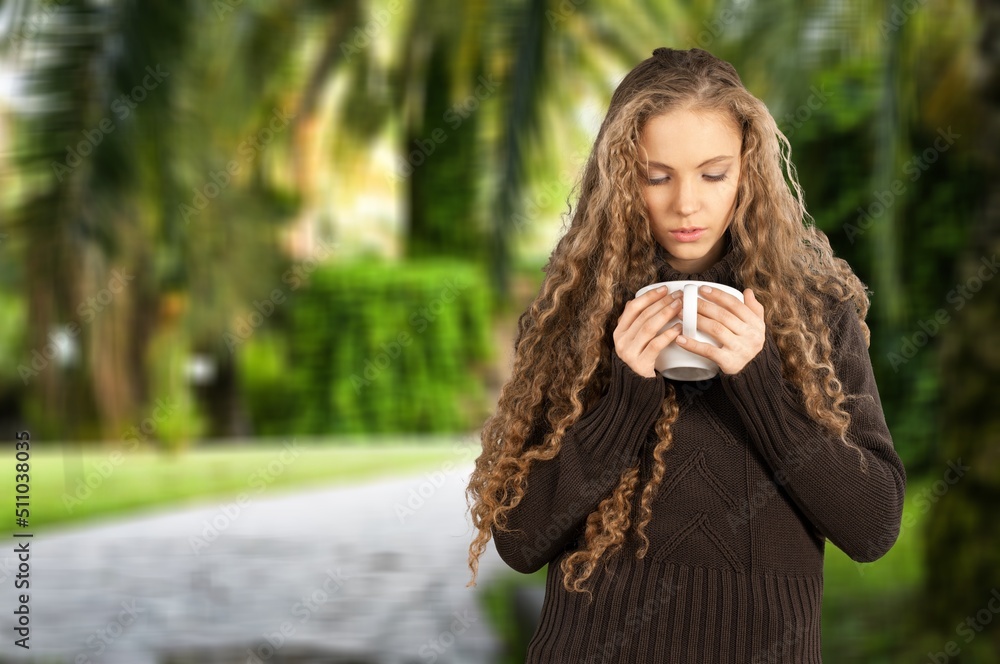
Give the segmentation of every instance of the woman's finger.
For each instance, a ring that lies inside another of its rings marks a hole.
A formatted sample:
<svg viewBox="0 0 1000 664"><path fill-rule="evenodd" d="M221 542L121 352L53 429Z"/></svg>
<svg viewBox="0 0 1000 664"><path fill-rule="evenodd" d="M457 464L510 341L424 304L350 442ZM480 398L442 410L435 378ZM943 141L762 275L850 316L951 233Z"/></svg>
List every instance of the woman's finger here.
<svg viewBox="0 0 1000 664"><path fill-rule="evenodd" d="M755 313L748 308L736 298L726 292L717 298L725 298L726 306L721 305L712 297L721 291L714 289L704 299L700 298L697 304L697 311L699 318L704 318L715 321L733 333L738 334L756 317ZM728 307L735 308L736 304L746 313L742 315L738 312Z"/></svg>

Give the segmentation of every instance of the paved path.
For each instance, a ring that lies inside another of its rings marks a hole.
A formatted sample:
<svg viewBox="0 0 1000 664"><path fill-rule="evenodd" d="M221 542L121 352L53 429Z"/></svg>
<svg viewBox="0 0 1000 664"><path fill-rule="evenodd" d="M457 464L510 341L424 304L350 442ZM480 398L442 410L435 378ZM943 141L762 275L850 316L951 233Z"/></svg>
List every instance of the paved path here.
<svg viewBox="0 0 1000 664"><path fill-rule="evenodd" d="M198 655L189 662L374 662L390 664L443 663L483 664L493 661L499 646L478 599L482 589L499 572L510 573L491 545L481 559L478 587L468 588L467 552L473 531L464 494L472 462L447 472L440 468L435 483L427 473L361 485L280 495L273 488L240 504L234 500L35 535L30 544L30 652L14 646L17 560L12 539L5 540L0 558L0 662L26 662L28 652L40 662L151 664L166 661L166 653ZM402 518L396 510L422 493L424 503Z"/></svg>

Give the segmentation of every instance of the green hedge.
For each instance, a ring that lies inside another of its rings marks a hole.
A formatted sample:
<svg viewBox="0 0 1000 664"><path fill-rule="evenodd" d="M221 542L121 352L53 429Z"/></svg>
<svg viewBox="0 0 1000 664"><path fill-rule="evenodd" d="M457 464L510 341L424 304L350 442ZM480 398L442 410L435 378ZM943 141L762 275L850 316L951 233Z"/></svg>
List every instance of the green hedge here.
<svg viewBox="0 0 1000 664"><path fill-rule="evenodd" d="M480 266L449 259L398 262L367 260L320 267L310 277L309 285L292 293L285 307L284 325L258 331L240 350L241 381L258 435L369 433L434 433L467 431L480 425L488 410L482 368L494 358L489 331L493 294Z"/></svg>

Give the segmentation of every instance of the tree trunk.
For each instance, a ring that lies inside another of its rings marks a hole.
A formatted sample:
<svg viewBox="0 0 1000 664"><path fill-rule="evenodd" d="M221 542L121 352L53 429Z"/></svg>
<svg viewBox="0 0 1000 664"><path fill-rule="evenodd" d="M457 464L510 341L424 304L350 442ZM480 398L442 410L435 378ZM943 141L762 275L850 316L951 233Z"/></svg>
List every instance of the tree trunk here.
<svg viewBox="0 0 1000 664"><path fill-rule="evenodd" d="M486 214L476 208L480 165L477 161L478 135L482 103L494 93L477 80L482 73L481 60L477 55L471 86L472 94L458 99L453 98L453 52L445 40L437 39L429 59L425 101L420 126L408 126L404 157L412 170L409 176L409 221L405 246L407 257L450 256L473 260L481 259L484 253L485 237L482 227Z"/></svg>

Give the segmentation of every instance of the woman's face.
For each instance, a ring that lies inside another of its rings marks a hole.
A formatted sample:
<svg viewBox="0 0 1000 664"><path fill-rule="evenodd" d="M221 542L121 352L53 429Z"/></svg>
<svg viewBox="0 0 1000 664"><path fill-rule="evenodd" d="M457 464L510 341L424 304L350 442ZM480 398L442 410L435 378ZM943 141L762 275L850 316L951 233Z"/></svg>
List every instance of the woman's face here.
<svg viewBox="0 0 1000 664"><path fill-rule="evenodd" d="M723 236L731 221L735 205L741 168L740 155L742 139L738 130L725 115L679 109L651 118L645 125L641 139L640 156L648 158L648 174L643 191L653 236L670 255L668 262L681 272L702 272L721 258L724 250ZM689 234L677 232L689 229L703 229Z"/></svg>

